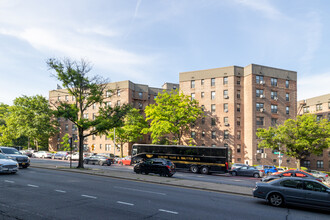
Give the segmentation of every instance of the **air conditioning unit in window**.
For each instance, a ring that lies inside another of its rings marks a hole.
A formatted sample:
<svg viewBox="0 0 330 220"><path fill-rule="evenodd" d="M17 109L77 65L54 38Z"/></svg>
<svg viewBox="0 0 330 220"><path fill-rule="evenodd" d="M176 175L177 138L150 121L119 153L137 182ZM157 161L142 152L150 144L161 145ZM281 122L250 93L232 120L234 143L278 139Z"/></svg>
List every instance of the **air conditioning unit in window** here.
<svg viewBox="0 0 330 220"><path fill-rule="evenodd" d="M224 99L229 99L229 96L228 95L224 95Z"/></svg>
<svg viewBox="0 0 330 220"><path fill-rule="evenodd" d="M259 83L263 85L265 84L265 81L260 81Z"/></svg>
<svg viewBox="0 0 330 220"><path fill-rule="evenodd" d="M274 97L274 100L277 101L278 99L278 97Z"/></svg>
<svg viewBox="0 0 330 220"><path fill-rule="evenodd" d="M260 98L265 98L265 96L264 95L260 95Z"/></svg>
<svg viewBox="0 0 330 220"><path fill-rule="evenodd" d="M228 109L223 109L225 110L223 111L227 113L228 111Z"/></svg>
<svg viewBox="0 0 330 220"><path fill-rule="evenodd" d="M260 108L259 110L260 112L264 112L264 108Z"/></svg>
<svg viewBox="0 0 330 220"><path fill-rule="evenodd" d="M267 154L265 153L261 153L261 158L267 158Z"/></svg>
<svg viewBox="0 0 330 220"><path fill-rule="evenodd" d="M224 123L225 126L229 126L229 123L227 122Z"/></svg>
<svg viewBox="0 0 330 220"><path fill-rule="evenodd" d="M257 153L262 153L262 150L257 150Z"/></svg>

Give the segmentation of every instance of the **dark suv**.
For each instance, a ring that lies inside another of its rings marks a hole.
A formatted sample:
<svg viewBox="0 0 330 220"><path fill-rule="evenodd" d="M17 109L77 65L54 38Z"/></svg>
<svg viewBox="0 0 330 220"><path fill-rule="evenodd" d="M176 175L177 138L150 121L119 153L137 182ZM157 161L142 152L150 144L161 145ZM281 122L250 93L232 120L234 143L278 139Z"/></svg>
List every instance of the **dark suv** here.
<svg viewBox="0 0 330 220"><path fill-rule="evenodd" d="M158 174L161 176L166 176L170 177L174 175L175 173L176 172L174 163L169 160L164 159L160 158L154 158L150 159L147 159L138 163L134 166L134 172L137 173L143 173L147 174L152 173Z"/></svg>
<svg viewBox="0 0 330 220"><path fill-rule="evenodd" d="M0 152L4 154L9 158L17 161L20 167L24 168L28 168L26 167L30 166L30 160L27 155L22 155L18 150L12 147L6 147L0 146Z"/></svg>

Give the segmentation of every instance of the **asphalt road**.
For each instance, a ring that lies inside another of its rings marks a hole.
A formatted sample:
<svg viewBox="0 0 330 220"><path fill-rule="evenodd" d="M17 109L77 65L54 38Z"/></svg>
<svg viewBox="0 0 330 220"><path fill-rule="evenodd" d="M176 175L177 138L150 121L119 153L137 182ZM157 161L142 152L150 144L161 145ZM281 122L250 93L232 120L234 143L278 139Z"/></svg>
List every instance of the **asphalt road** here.
<svg viewBox="0 0 330 220"><path fill-rule="evenodd" d="M291 207L287 208L277 208L269 206L265 201L249 197L240 196L174 187L170 187L165 185L151 184L83 174L34 168L20 169L16 175L0 175L0 219L126 219L246 219L319 219L329 219L329 212L322 212L311 209Z"/></svg>
<svg viewBox="0 0 330 220"><path fill-rule="evenodd" d="M190 180L210 182L217 183L233 185L242 186L251 188L255 187L255 182L261 179L252 177L232 176L228 174L216 174L210 175L194 174L188 171L185 172L182 170L174 174L173 178L178 178ZM55 160L47 159L31 158L31 164L50 164L55 165L60 167L62 166L64 167L69 166L70 162L65 160ZM101 169L116 170L129 172L133 172L133 166L124 166L116 164L110 166L88 165L83 165L87 168L96 168ZM75 167L79 164L74 160L71 166Z"/></svg>

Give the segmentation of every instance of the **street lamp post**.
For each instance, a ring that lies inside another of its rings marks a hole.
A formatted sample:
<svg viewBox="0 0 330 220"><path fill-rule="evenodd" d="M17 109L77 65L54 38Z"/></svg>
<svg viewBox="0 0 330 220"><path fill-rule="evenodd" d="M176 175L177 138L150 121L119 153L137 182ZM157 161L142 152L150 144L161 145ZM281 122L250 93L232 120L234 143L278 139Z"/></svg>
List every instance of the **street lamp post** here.
<svg viewBox="0 0 330 220"><path fill-rule="evenodd" d="M70 151L71 154L70 159L70 170L72 167L72 153L73 155L72 148L72 137L69 138L70 149L71 153Z"/></svg>

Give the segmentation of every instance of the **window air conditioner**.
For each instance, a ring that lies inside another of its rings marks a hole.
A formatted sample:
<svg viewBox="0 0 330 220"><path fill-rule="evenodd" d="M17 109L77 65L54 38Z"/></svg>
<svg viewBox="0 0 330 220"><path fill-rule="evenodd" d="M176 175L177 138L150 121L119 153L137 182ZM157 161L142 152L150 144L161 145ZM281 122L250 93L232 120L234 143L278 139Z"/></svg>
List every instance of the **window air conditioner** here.
<svg viewBox="0 0 330 220"><path fill-rule="evenodd" d="M227 122L223 124L226 126L229 126L229 123Z"/></svg>
<svg viewBox="0 0 330 220"><path fill-rule="evenodd" d="M265 96L264 95L260 95L260 98L265 98Z"/></svg>
<svg viewBox="0 0 330 220"><path fill-rule="evenodd" d="M225 110L223 111L227 113L228 111L228 109L223 109Z"/></svg>
<svg viewBox="0 0 330 220"><path fill-rule="evenodd" d="M264 81L260 81L260 85L261 83L262 85L266 83Z"/></svg>
<svg viewBox="0 0 330 220"><path fill-rule="evenodd" d="M228 95L224 95L224 98L227 99L230 97Z"/></svg>
<svg viewBox="0 0 330 220"><path fill-rule="evenodd" d="M278 97L274 97L274 100L277 101L278 99Z"/></svg>
<svg viewBox="0 0 330 220"><path fill-rule="evenodd" d="M260 112L264 112L264 109L262 108L259 109Z"/></svg>

